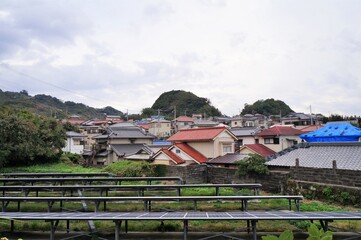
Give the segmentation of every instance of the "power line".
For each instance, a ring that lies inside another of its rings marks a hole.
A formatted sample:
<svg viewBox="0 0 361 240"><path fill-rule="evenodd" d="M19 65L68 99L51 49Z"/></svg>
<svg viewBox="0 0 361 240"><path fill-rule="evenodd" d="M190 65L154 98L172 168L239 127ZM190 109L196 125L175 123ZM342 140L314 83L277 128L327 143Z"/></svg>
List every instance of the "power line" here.
<svg viewBox="0 0 361 240"><path fill-rule="evenodd" d="M43 80L39 78L35 77L23 72L16 70L12 68L7 65L3 64L0 65L0 66L10 71L26 77L31 79L48 85L68 92L85 98L90 98L88 97L87 97L71 90L67 89L57 85ZM89 99L97 100L99 99L96 99L91 98Z"/></svg>
<svg viewBox="0 0 361 240"><path fill-rule="evenodd" d="M82 95L77 92L73 91L57 85L43 80L37 77L35 77L26 73L16 70L3 63L1 63L0 66L5 69L12 72L17 74L28 78L42 83L53 87L70 93L83 98L94 100L98 102L100 102L100 100L96 98L91 97ZM100 103L104 104L103 102Z"/></svg>

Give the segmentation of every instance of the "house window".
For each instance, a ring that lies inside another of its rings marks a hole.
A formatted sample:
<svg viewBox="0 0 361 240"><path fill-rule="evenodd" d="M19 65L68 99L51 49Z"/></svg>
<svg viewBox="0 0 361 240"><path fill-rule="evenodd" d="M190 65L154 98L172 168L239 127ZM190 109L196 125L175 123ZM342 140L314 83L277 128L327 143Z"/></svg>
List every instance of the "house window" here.
<svg viewBox="0 0 361 240"><path fill-rule="evenodd" d="M180 154L181 151L178 149L176 149L176 153L179 154Z"/></svg>
<svg viewBox="0 0 361 240"><path fill-rule="evenodd" d="M223 153L232 153L232 146L230 145L223 145Z"/></svg>
<svg viewBox="0 0 361 240"><path fill-rule="evenodd" d="M273 138L265 138L264 141L265 144L273 144Z"/></svg>
<svg viewBox="0 0 361 240"><path fill-rule="evenodd" d="M265 138L264 141L265 144L279 144L279 138Z"/></svg>

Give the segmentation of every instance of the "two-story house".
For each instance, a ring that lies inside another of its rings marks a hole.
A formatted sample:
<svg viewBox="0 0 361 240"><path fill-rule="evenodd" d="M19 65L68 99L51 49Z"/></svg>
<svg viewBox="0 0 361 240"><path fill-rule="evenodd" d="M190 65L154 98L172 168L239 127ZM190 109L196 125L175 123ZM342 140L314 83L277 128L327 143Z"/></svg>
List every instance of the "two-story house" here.
<svg viewBox="0 0 361 240"><path fill-rule="evenodd" d="M191 128L191 127L194 123L194 119L190 117L186 116L180 116L172 120L172 125L173 133L175 133L182 129L186 129Z"/></svg>
<svg viewBox="0 0 361 240"><path fill-rule="evenodd" d="M240 147L246 144L255 144L256 142L255 136L257 132L261 131L261 129L257 127L244 127L240 128L239 127L235 128L231 128L230 131L237 137L237 141L236 148L238 151Z"/></svg>
<svg viewBox="0 0 361 240"><path fill-rule="evenodd" d="M239 127L250 127L267 128L271 125L271 121L270 120L267 116L260 114L245 114L244 116L240 116L232 118L230 121L230 125L232 128Z"/></svg>
<svg viewBox="0 0 361 240"><path fill-rule="evenodd" d="M148 126L149 127L148 130L149 133L155 136L159 139L168 138L171 134L171 121L170 121L163 119L155 119L151 121Z"/></svg>
<svg viewBox="0 0 361 240"><path fill-rule="evenodd" d="M276 152L278 152L297 144L297 143L301 142L301 140L300 136L303 132L302 131L290 126L283 126L280 125L276 126L272 126L269 128L261 131L256 134L256 139L258 139L257 143L262 144L263 144L269 148Z"/></svg>
<svg viewBox="0 0 361 240"><path fill-rule="evenodd" d="M66 153L83 154L84 152L84 140L87 136L83 134L77 132L71 131L67 131L66 134L66 138L65 147L61 150Z"/></svg>
<svg viewBox="0 0 361 240"><path fill-rule="evenodd" d="M295 128L300 129L307 127L305 126L314 125L318 125L320 124L319 117L318 115L301 113L291 113L283 117L281 117L281 124L284 125L294 125Z"/></svg>
<svg viewBox="0 0 361 240"><path fill-rule="evenodd" d="M212 159L219 156L222 156L228 153L234 153L235 149L235 141L238 139L225 127L212 127L208 128L202 128L184 129L179 131L168 139L168 141L172 142L172 146L164 150L165 149L160 150L154 157L154 163L165 164L193 164L195 163L200 164L205 163L208 159Z"/></svg>
<svg viewBox="0 0 361 240"><path fill-rule="evenodd" d="M94 137L96 144L96 154L93 160L93 164L98 165L106 165L117 161L122 159L128 155L132 155L138 152L139 150L144 149L144 146L152 144L154 138L156 137L146 132L143 129L131 123L124 122L112 125L107 127L106 131L102 134Z"/></svg>

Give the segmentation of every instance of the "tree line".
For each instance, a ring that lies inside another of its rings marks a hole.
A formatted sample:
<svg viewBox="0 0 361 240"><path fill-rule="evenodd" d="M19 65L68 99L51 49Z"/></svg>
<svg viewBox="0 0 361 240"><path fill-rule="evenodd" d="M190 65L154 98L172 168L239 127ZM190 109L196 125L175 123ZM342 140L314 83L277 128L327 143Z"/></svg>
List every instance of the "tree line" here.
<svg viewBox="0 0 361 240"><path fill-rule="evenodd" d="M66 129L59 120L38 115L25 110L8 107L0 107L0 166L4 167L9 166L31 165L36 164L54 162L60 159L65 142L66 136Z"/></svg>

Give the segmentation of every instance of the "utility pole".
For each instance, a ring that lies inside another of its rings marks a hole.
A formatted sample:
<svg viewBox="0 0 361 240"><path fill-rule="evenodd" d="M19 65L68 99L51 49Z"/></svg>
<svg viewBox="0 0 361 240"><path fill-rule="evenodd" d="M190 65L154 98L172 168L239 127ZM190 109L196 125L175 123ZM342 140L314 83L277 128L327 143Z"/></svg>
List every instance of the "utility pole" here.
<svg viewBox="0 0 361 240"><path fill-rule="evenodd" d="M129 114L128 113L128 109L125 110L127 110L126 115L126 120L128 121L129 120L128 116Z"/></svg>
<svg viewBox="0 0 361 240"><path fill-rule="evenodd" d="M311 125L313 125L313 121L312 112L311 104L310 106L310 113L311 123L310 121Z"/></svg>

